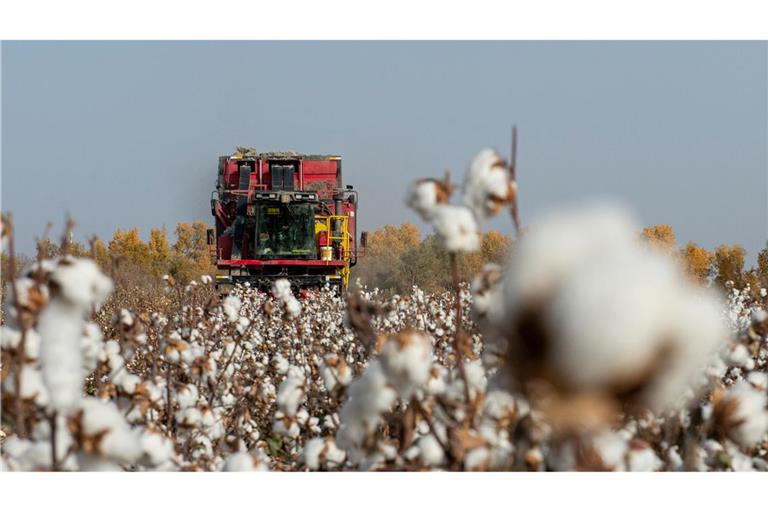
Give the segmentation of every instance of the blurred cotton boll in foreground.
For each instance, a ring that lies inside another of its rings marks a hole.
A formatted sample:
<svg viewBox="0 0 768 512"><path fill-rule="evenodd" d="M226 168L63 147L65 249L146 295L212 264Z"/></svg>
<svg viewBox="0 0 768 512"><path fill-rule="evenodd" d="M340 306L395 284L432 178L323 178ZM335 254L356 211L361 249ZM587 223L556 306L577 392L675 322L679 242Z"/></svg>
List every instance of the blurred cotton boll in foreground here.
<svg viewBox="0 0 768 512"><path fill-rule="evenodd" d="M517 188L516 183L513 181L507 164L494 149L484 149L475 156L465 177L464 187L462 200L464 205L471 209L478 221L497 215L505 204L510 204L515 200Z"/></svg>
<svg viewBox="0 0 768 512"><path fill-rule="evenodd" d="M69 410L76 406L82 394L82 382L85 376L81 347L85 326L84 316L88 313L90 308L96 306L106 299L112 289L112 281L101 273L97 265L91 260L79 258L62 258L57 264L50 277L51 300L48 306L40 315L38 327L42 343L40 353L42 376L51 399L51 405L58 410Z"/></svg>
<svg viewBox="0 0 768 512"><path fill-rule="evenodd" d="M606 204L552 214L531 228L515 245L498 294L502 305L487 310L491 326L507 339L506 369L523 390L532 382L544 382L560 396L581 395L582 400L570 400L570 407L580 402L606 420L624 405L644 407L659 411L671 406L688 391L694 377L726 340L727 332L720 315L723 305L714 293L690 284L674 259L641 243L637 235L639 229L629 214L618 206Z"/></svg>
<svg viewBox="0 0 768 512"><path fill-rule="evenodd" d="M406 204L420 215L425 220L430 220L435 207L438 203L438 189L436 180L430 179L416 181L408 191L405 200Z"/></svg>
<svg viewBox="0 0 768 512"><path fill-rule="evenodd" d="M480 246L480 239L479 230L475 218L470 210L464 207L445 204L437 206L433 211L432 223L440 244L450 253L465 252L470 252L478 250Z"/></svg>

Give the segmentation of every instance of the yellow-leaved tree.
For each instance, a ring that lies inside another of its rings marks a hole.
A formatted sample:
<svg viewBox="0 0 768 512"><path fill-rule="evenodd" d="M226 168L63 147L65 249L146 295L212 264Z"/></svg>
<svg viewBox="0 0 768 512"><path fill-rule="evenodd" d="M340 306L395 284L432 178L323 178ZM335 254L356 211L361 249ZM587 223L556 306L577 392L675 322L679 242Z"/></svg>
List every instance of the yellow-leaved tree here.
<svg viewBox="0 0 768 512"><path fill-rule="evenodd" d="M169 273L178 281L183 283L198 279L204 274L211 275L215 274L215 267L211 261L208 250L206 233L208 226L205 222L199 221L188 222L178 222L175 230L176 238L169 264Z"/></svg>
<svg viewBox="0 0 768 512"><path fill-rule="evenodd" d="M677 243L676 237L671 226L667 224L661 224L647 227L642 230L642 235L652 246L671 251L676 249Z"/></svg>
<svg viewBox="0 0 768 512"><path fill-rule="evenodd" d="M745 283L744 276L744 272L745 250L739 245L723 245L718 246L715 250L714 258L715 272L715 282L721 286L725 287L726 283L732 282L734 286L739 289L743 288Z"/></svg>
<svg viewBox="0 0 768 512"><path fill-rule="evenodd" d="M709 280L712 274L712 265L714 260L714 256L711 251L699 246L693 242L688 242L680 251L682 260L689 275L702 284L706 284Z"/></svg>

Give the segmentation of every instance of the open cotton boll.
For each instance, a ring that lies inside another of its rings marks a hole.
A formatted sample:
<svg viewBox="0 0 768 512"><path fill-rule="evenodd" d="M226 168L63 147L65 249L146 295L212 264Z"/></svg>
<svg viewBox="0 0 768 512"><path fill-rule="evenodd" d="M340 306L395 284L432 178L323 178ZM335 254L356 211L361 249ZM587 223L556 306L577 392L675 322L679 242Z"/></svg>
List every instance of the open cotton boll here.
<svg viewBox="0 0 768 512"><path fill-rule="evenodd" d="M634 472L652 472L660 470L664 464L649 445L643 442L632 442L627 456L627 470Z"/></svg>
<svg viewBox="0 0 768 512"><path fill-rule="evenodd" d="M42 375L36 365L25 364L22 368L20 380L21 382L21 391L19 394L23 399L32 400L38 405L45 406L49 403L49 397L47 388L43 381ZM15 383L13 375L9 373L6 377L2 384L3 391L7 393L16 393Z"/></svg>
<svg viewBox="0 0 768 512"><path fill-rule="evenodd" d="M513 200L516 192L516 185L511 179L511 175L506 163L494 149L485 149L479 152L472 161L466 175L463 190L463 204L472 210L478 220L482 220L497 214L503 205Z"/></svg>
<svg viewBox="0 0 768 512"><path fill-rule="evenodd" d="M286 279L278 279L274 281L271 289L272 295L277 299L284 302L287 298L292 296L291 287L290 282Z"/></svg>
<svg viewBox="0 0 768 512"><path fill-rule="evenodd" d="M50 276L50 283L56 286L58 292L64 299L85 309L95 305L100 305L111 292L113 288L112 281L102 273L97 264L91 259L68 257L60 261Z"/></svg>
<svg viewBox="0 0 768 512"><path fill-rule="evenodd" d="M337 447L332 438L314 438L307 441L302 451L302 459L309 469L316 470L323 468L330 469L338 468L343 462L345 458L345 453Z"/></svg>
<svg viewBox="0 0 768 512"><path fill-rule="evenodd" d="M181 409L185 409L190 407L194 407L197 403L199 395L198 390L196 386L192 384L187 384L180 387L176 395L177 403Z"/></svg>
<svg viewBox="0 0 768 512"><path fill-rule="evenodd" d="M254 458L254 456L247 452L237 452L228 456L222 470L228 472L253 471L266 471L267 469L264 464Z"/></svg>
<svg viewBox="0 0 768 512"><path fill-rule="evenodd" d="M450 195L451 191L447 189L445 183L432 179L422 179L413 183L407 192L405 200L406 205L415 211L426 221L430 221L437 205L447 203Z"/></svg>
<svg viewBox="0 0 768 512"><path fill-rule="evenodd" d="M288 314L289 318L296 318L300 315L302 310L300 303L295 297L291 296L286 299L285 304L286 311Z"/></svg>
<svg viewBox="0 0 768 512"><path fill-rule="evenodd" d="M238 321L240 309L242 305L241 299L234 295L228 295L222 303L222 307L225 314L227 318L230 322L234 322Z"/></svg>
<svg viewBox="0 0 768 512"><path fill-rule="evenodd" d="M81 346L83 370L84 374L89 374L97 368L103 346L103 340L100 328L92 322L87 322L84 327L83 335L81 339Z"/></svg>
<svg viewBox="0 0 768 512"><path fill-rule="evenodd" d="M471 211L465 207L446 204L440 204L433 209L432 224L440 244L447 252L468 252L477 251L480 246L479 228Z"/></svg>
<svg viewBox="0 0 768 512"><path fill-rule="evenodd" d="M748 373L746 380L757 390L765 392L768 388L768 373L762 372L753 372Z"/></svg>
<svg viewBox="0 0 768 512"><path fill-rule="evenodd" d="M637 249L636 225L631 215L619 207L611 204L602 204L583 208L568 209L551 213L532 225L523 237L515 244L514 257L510 258L504 272L503 287L505 308L491 317L504 326L509 316L530 304L540 301L554 293L563 280L580 271L582 265L601 258L622 258L627 251L633 251Z"/></svg>
<svg viewBox="0 0 768 512"><path fill-rule="evenodd" d="M159 466L171 460L174 454L174 446L173 441L159 433L145 430L140 437L142 450L144 455L152 466Z"/></svg>
<svg viewBox="0 0 768 512"><path fill-rule="evenodd" d="M295 417L299 407L305 396L305 377L302 369L298 367L293 366L289 368L287 378L279 385L277 396L277 407L288 416Z"/></svg>
<svg viewBox="0 0 768 512"><path fill-rule="evenodd" d="M424 463L430 466L440 466L445 460L445 453L439 443L431 433L427 435L423 436L418 440L419 455Z"/></svg>
<svg viewBox="0 0 768 512"><path fill-rule="evenodd" d="M768 412L766 408L766 395L764 391L760 391L752 387L749 383L740 381L721 396L715 399L714 418L719 431L743 448L749 448L763 440L768 429Z"/></svg>
<svg viewBox="0 0 768 512"><path fill-rule="evenodd" d="M619 433L610 431L606 431L594 436L592 440L592 446L600 457L605 467L613 471L626 471L625 461L629 446L626 439Z"/></svg>
<svg viewBox="0 0 768 512"><path fill-rule="evenodd" d="M432 361L432 343L428 336L413 330L407 330L390 337L384 344L380 354L382 367L390 384L394 386L400 395L405 398L409 397L415 387L422 386L428 379Z"/></svg>
<svg viewBox="0 0 768 512"><path fill-rule="evenodd" d="M607 205L556 214L533 226L519 241L506 269L503 284L503 307L487 316L509 341L508 362L512 374L521 379L546 378L562 392L602 392L620 402L630 402L660 411L683 397L690 398L697 373L702 374L709 359L725 339L725 329L720 320L722 305L715 294L693 287L670 256L642 245L637 238L637 230L626 211Z"/></svg>
<svg viewBox="0 0 768 512"><path fill-rule="evenodd" d="M332 390L337 386L347 386L352 380L352 372L346 361L335 354L327 354L324 358L323 362L320 366L320 372L324 385L327 390Z"/></svg>
<svg viewBox="0 0 768 512"><path fill-rule="evenodd" d="M126 421L124 416L113 402L104 402L92 397L85 397L81 404L83 414L80 420L83 435L94 438L96 443L96 450L99 455L119 463L128 464L133 463L141 456L142 452L140 437L140 432L132 429Z"/></svg>
<svg viewBox="0 0 768 512"><path fill-rule="evenodd" d="M349 397L342 407L340 414L341 425L337 437L337 443L340 448L348 452L355 463L359 458L357 451L365 438L381 421L381 414L390 410L397 399L397 393L388 385L386 376L379 360L373 360L361 377L354 381L348 388Z"/></svg>
<svg viewBox="0 0 768 512"><path fill-rule="evenodd" d="M83 323L81 306L55 298L40 315L38 327L41 339L40 361L43 380L48 390L51 405L57 410L64 411L73 409L81 399L83 381L85 376L81 348Z"/></svg>
<svg viewBox="0 0 768 512"><path fill-rule="evenodd" d="M674 272L665 261L637 258L630 270L623 263L597 262L593 265L586 265L563 283L547 312L547 322L553 332L554 342L552 353L556 366L562 370L562 377L574 385L588 387L608 384L617 379L633 380L654 364L671 325L677 293Z"/></svg>

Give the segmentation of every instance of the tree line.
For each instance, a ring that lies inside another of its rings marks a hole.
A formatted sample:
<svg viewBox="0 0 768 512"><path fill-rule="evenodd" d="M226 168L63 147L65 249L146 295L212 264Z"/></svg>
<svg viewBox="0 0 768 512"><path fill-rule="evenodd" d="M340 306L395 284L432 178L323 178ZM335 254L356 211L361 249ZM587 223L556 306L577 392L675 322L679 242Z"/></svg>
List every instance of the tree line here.
<svg viewBox="0 0 768 512"><path fill-rule="evenodd" d="M451 282L447 253L439 246L433 234L422 238L418 228L410 222L398 225L387 225L370 233L368 237L368 247L351 274L353 278L370 287L377 287L397 293L406 293L414 284L428 291L450 288ZM760 290L768 287L768 246L759 252L756 267L745 268L746 251L739 245L720 245L711 251L691 241L680 247L671 225L661 224L644 228L639 235L644 241L659 249L667 251L679 260L692 278L703 284L714 284L724 288L749 289L754 298L760 298ZM511 238L496 231L489 231L483 235L480 251L464 256L459 265L460 277L468 281L484 264L492 262L501 263L510 253L512 242Z"/></svg>
<svg viewBox="0 0 768 512"><path fill-rule="evenodd" d="M92 239L87 244L69 240L56 241L47 236L37 240L36 255L17 255L19 270L38 258L51 258L60 255L65 244L68 253L79 256L90 256L114 279L117 285L127 289L154 288L162 284L161 277L167 274L183 285L205 274L213 275L216 267L210 256L206 235L207 223L200 221L176 223L173 242L166 228L151 229L147 241L143 240L138 228L116 229L110 241ZM417 227L409 222L398 225L386 225L368 234L367 248L352 272L353 283L359 279L362 284L396 293L406 293L415 285L429 292L450 288L452 279L449 271L448 256L431 233L423 237ZM704 284L713 283L724 288L748 289L758 299L761 288L768 288L768 245L758 253L756 267L745 268L746 251L739 245L719 245L711 251L691 241L680 247L671 225L661 224L644 228L639 235L648 243L679 258L691 277ZM487 263L501 263L509 256L513 240L497 230L483 233L480 251L463 256L459 263L460 279L468 280ZM8 275L8 255L2 253L2 274Z"/></svg>

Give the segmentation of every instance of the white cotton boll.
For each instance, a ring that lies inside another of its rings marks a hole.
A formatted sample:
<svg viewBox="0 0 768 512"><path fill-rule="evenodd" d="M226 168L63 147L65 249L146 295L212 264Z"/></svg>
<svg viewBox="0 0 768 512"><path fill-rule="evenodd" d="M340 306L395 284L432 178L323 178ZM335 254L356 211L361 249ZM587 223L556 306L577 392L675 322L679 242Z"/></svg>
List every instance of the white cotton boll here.
<svg viewBox="0 0 768 512"><path fill-rule="evenodd" d="M352 373L349 367L344 360L339 358L336 354L327 354L320 366L320 374L324 385L327 390L333 390L337 385L346 386L352 381Z"/></svg>
<svg viewBox="0 0 768 512"><path fill-rule="evenodd" d="M516 400L511 394L506 391L499 389L489 391L486 396L484 404L484 415L494 420L498 421L514 417L517 410Z"/></svg>
<svg viewBox="0 0 768 512"><path fill-rule="evenodd" d="M141 436L141 446L143 453L147 458L149 462L152 466L159 466L171 460L175 452L173 441L166 437L158 433L145 430Z"/></svg>
<svg viewBox="0 0 768 512"><path fill-rule="evenodd" d="M117 378L114 382L118 387L121 391L128 395L133 395L135 391L137 386L141 383L141 379L137 376L130 373L127 370L120 373Z"/></svg>
<svg viewBox="0 0 768 512"><path fill-rule="evenodd" d="M627 457L627 470L634 472L652 472L660 470L663 465L663 463L649 446L636 446L631 448Z"/></svg>
<svg viewBox="0 0 768 512"><path fill-rule="evenodd" d="M83 373L88 374L95 370L98 364L102 350L102 334L98 326L91 322L85 324L84 334L81 339L81 346Z"/></svg>
<svg viewBox="0 0 768 512"><path fill-rule="evenodd" d="M756 389L762 391L766 391L768 388L768 373L762 372L750 372L747 376L746 380Z"/></svg>
<svg viewBox="0 0 768 512"><path fill-rule="evenodd" d="M197 387L192 384L186 384L181 387L178 391L176 395L177 402L180 408L184 409L190 407L194 407L197 403L199 397L199 393Z"/></svg>
<svg viewBox="0 0 768 512"><path fill-rule="evenodd" d="M3 467L3 470L8 469L12 471L29 471L35 469L29 463L29 459L25 456L33 443L27 439L23 439L18 437L14 434L5 439L2 446L2 457L4 464L8 465Z"/></svg>
<svg viewBox="0 0 768 512"><path fill-rule="evenodd" d="M222 302L222 307L225 314L227 318L230 322L236 322L239 317L239 313L242 303L240 299L236 296L232 295L228 295Z"/></svg>
<svg viewBox="0 0 768 512"><path fill-rule="evenodd" d="M426 387L427 392L431 395L437 395L445 393L447 386L446 379L448 375L448 370L443 366L438 364L434 364L430 372L430 376L427 382Z"/></svg>
<svg viewBox="0 0 768 512"><path fill-rule="evenodd" d="M15 349L19 345L21 338L21 332L18 330L5 325L2 326L0 326L0 347L3 349ZM26 345L25 350L26 352Z"/></svg>
<svg viewBox="0 0 768 512"><path fill-rule="evenodd" d="M499 281L502 274L502 269L498 264L492 263L487 263L483 267L478 275L473 279L470 289L472 300L472 307L474 312L478 317L483 318L494 308L503 307L502 300L502 291Z"/></svg>
<svg viewBox="0 0 768 512"><path fill-rule="evenodd" d="M300 303L297 299L293 297L289 297L285 303L286 310L290 318L294 318L298 317L301 313L302 308Z"/></svg>
<svg viewBox="0 0 768 512"><path fill-rule="evenodd" d="M486 469L490 461L490 457L491 453L487 447L481 446L482 447L475 448L469 451L465 456L464 461L465 469L469 471L473 471Z"/></svg>
<svg viewBox="0 0 768 512"><path fill-rule="evenodd" d="M325 447L325 440L321 438L314 438L308 440L305 444L302 453L302 459L309 469L316 470L320 468L320 459L321 453Z"/></svg>
<svg viewBox="0 0 768 512"><path fill-rule="evenodd" d="M253 471L266 471L266 466L260 462L256 461L254 457L250 453L244 452L238 452L228 456L224 465L223 471L228 472Z"/></svg>
<svg viewBox="0 0 768 512"><path fill-rule="evenodd" d="M302 451L302 459L309 469L316 470L323 468L332 469L338 468L342 464L345 459L345 451L339 450L332 438L314 438L307 441Z"/></svg>
<svg viewBox="0 0 768 512"><path fill-rule="evenodd" d="M429 221L435 208L438 203L438 190L437 183L433 180L426 179L415 182L408 191L405 200L406 205L418 213L424 220Z"/></svg>
<svg viewBox="0 0 768 512"><path fill-rule="evenodd" d="M415 387L422 386L428 379L432 361L432 345L430 340L426 335L413 331L401 333L391 338L384 343L380 356L382 367L390 384L394 386L401 396L409 397Z"/></svg>
<svg viewBox="0 0 768 512"><path fill-rule="evenodd" d="M278 411L274 416L273 427L273 432L279 435L294 439L299 437L301 431L299 424L296 419L286 415L282 411Z"/></svg>
<svg viewBox="0 0 768 512"><path fill-rule="evenodd" d="M259 391L259 397L265 400L270 400L276 398L276 388L271 382L265 381L260 384Z"/></svg>
<svg viewBox="0 0 768 512"><path fill-rule="evenodd" d="M290 280L289 282L287 279L278 279L274 281L271 289L272 295L277 299L284 302L287 298L292 296Z"/></svg>
<svg viewBox="0 0 768 512"><path fill-rule="evenodd" d="M28 277L21 277L16 280L16 297L14 300L14 288L11 283L7 283L7 288L6 302L8 311L15 307L14 303L17 302L23 308L37 309L48 301L49 295L47 287L43 285L38 286L35 280ZM39 295L35 292L39 290Z"/></svg>
<svg viewBox="0 0 768 512"><path fill-rule="evenodd" d="M133 463L141 456L142 452L139 436L139 432L132 430L122 414L113 402L104 402L92 397L85 397L82 402L82 414L81 422L83 433L88 436L96 436L107 431L100 439L98 447L99 454L120 463L128 464Z"/></svg>
<svg viewBox="0 0 768 512"><path fill-rule="evenodd" d="M507 308L500 312L503 316L497 319L499 324L505 325L510 313L514 313L522 306L539 301L552 293L564 279L576 273L581 266L606 254L614 255L618 250L633 246L636 242L636 229L634 220L623 209L610 205L599 205L582 209L575 209L552 213L539 221L515 244L515 256L509 260L508 267L504 273L504 298Z"/></svg>
<svg viewBox="0 0 768 512"><path fill-rule="evenodd" d="M133 315L126 309L122 308L119 313L119 322L123 325L127 327L131 327L134 323Z"/></svg>
<svg viewBox="0 0 768 512"><path fill-rule="evenodd" d="M555 215L534 227L517 244L504 277L504 309L488 314L497 327L510 333L521 313L539 310L549 338L547 360L540 362L553 366L563 384L578 389L611 388L643 384L642 404L658 411L681 399L697 375L702 374L713 353L727 336L719 315L722 306L714 293L691 286L676 263L668 255L648 249L637 240L636 229L626 213L613 207L602 206Z"/></svg>
<svg viewBox="0 0 768 512"><path fill-rule="evenodd" d="M719 418L721 427L729 438L744 448L749 448L763 440L768 429L768 411L766 411L766 392L756 390L749 384L742 381L730 388L715 407L715 413ZM718 414L719 410L724 412Z"/></svg>
<svg viewBox="0 0 768 512"><path fill-rule="evenodd" d="M21 389L20 396L24 399L33 400L37 405L44 406L49 403L49 397L48 390L43 381L42 375L38 368L29 364L22 366L21 378ZM3 389L8 392L16 393L14 379L10 373L3 384Z"/></svg>
<svg viewBox="0 0 768 512"><path fill-rule="evenodd" d="M470 396L474 397L477 393L481 393L485 391L487 384L487 377L481 360L474 360L472 361L467 361L464 366L466 378L469 386Z"/></svg>
<svg viewBox="0 0 768 512"><path fill-rule="evenodd" d="M202 412L198 408L194 407L191 407L178 411L175 416L177 421L180 425L188 428L192 428L200 426L202 419Z"/></svg>
<svg viewBox="0 0 768 512"><path fill-rule="evenodd" d="M287 378L280 384L277 395L277 405L280 410L290 417L295 417L299 407L305 396L305 379L303 371L299 367L291 366L288 372Z"/></svg>
<svg viewBox="0 0 768 512"><path fill-rule="evenodd" d="M440 204L433 210L432 223L440 244L447 252L468 252L477 251L480 246L479 228L471 211L465 207L446 204Z"/></svg>
<svg viewBox="0 0 768 512"><path fill-rule="evenodd" d="M548 312L548 323L554 327L556 340L561 341L553 352L557 366L563 371L563 377L580 386L602 385L624 376L631 378L638 372L645 371L656 355L656 341L664 337L675 312L669 307L677 294L674 288L675 276L671 267L664 262L638 259L630 273L624 265L597 264L582 269L580 273L573 276L564 284Z"/></svg>
<svg viewBox="0 0 768 512"><path fill-rule="evenodd" d="M614 471L625 471L626 469L624 460L629 447L626 439L619 433L607 431L595 436L592 441L593 448L595 449L606 467Z"/></svg>
<svg viewBox="0 0 768 512"><path fill-rule="evenodd" d="M57 285L62 298L67 301L84 309L101 304L111 292L113 287L111 280L102 273L98 266L93 260L82 258L69 258L59 262L56 268L52 273L50 278L51 282Z"/></svg>
<svg viewBox="0 0 768 512"><path fill-rule="evenodd" d="M118 342L114 340L109 340L105 343L104 343L102 356L101 359L103 361L107 361L110 355L116 355L120 353L120 346Z"/></svg>
<svg viewBox="0 0 768 512"><path fill-rule="evenodd" d="M350 457L354 462L358 457L357 450L369 432L377 426L381 420L380 415L391 409L397 398L395 390L388 386L386 377L379 361L374 359L369 365L361 377L352 383L348 389L349 397L341 409L340 418L341 425L337 437L338 446L349 453Z"/></svg>
<svg viewBox="0 0 768 512"><path fill-rule="evenodd" d="M118 378L121 373L124 373L125 365L125 360L121 355L117 354L111 354L108 359L108 365L110 370L109 375L110 379L114 380Z"/></svg>
<svg viewBox="0 0 768 512"><path fill-rule="evenodd" d="M299 424L303 426L306 425L306 424L309 419L309 415L306 409L302 408L297 411L295 418Z"/></svg>
<svg viewBox="0 0 768 512"><path fill-rule="evenodd" d="M669 465L670 471L685 471L685 465L684 461L679 452L676 446L671 446L667 451L667 458Z"/></svg>
<svg viewBox="0 0 768 512"><path fill-rule="evenodd" d="M53 299L39 317L38 329L41 337L40 361L43 380L48 390L51 405L57 410L66 411L73 409L81 399L84 376L81 347L83 323L81 307L58 299Z"/></svg>
<svg viewBox="0 0 768 512"><path fill-rule="evenodd" d="M666 371L661 372L649 388L646 397L649 406L658 411L675 405L686 392L690 395L682 399L685 403L696 395L690 393L691 388L697 387L696 379L721 348L728 335L728 331L721 318L722 305L717 294L713 290L684 287L682 291L682 297L675 306L675 316L670 329L670 339L675 343L672 352L663 365Z"/></svg>
<svg viewBox="0 0 768 512"><path fill-rule="evenodd" d="M743 367L744 368L750 370L754 367L754 362L752 359L746 346L740 343L738 343L728 354L728 363L733 366Z"/></svg>
<svg viewBox="0 0 768 512"><path fill-rule="evenodd" d="M420 438L418 442L418 446L421 458L424 463L429 466L439 466L445 462L445 454L439 443L431 433Z"/></svg>
<svg viewBox="0 0 768 512"><path fill-rule="evenodd" d="M501 204L509 201L516 188L512 182L509 170L505 163L494 149L484 149L478 153L472 161L466 174L463 190L463 204L472 210L479 221L498 213Z"/></svg>
<svg viewBox="0 0 768 512"><path fill-rule="evenodd" d="M280 354L278 353L272 358L272 363L275 369L278 374L282 375L286 374L290 366L289 362Z"/></svg>

